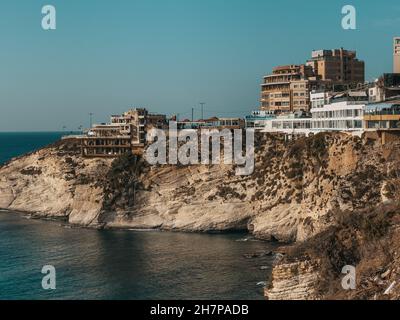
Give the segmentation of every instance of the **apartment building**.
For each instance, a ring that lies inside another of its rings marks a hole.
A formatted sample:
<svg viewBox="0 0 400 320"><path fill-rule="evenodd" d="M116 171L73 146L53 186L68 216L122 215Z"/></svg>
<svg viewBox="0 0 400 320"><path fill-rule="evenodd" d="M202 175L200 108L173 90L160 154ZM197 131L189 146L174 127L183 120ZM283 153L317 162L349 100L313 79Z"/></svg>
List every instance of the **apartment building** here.
<svg viewBox="0 0 400 320"><path fill-rule="evenodd" d="M312 89L317 87L318 83L315 81L304 79L305 80L292 81L290 84L291 101L292 107L290 111L294 112L297 111L306 111L309 109L310 101L310 93Z"/></svg>
<svg viewBox="0 0 400 320"><path fill-rule="evenodd" d="M311 55L311 59L302 65L292 65L280 66L273 69L272 74L265 76L261 85L261 101L260 110L272 111L276 113L287 113L299 111L309 111L311 106L310 93L315 90L338 91L340 87L347 87L343 90L353 89L359 85L363 85L365 77L365 67L364 62L357 59L356 52L342 49L335 49L333 50L321 50L313 51Z"/></svg>
<svg viewBox="0 0 400 320"><path fill-rule="evenodd" d="M329 80L335 83L364 83L365 79L365 65L364 61L358 60L355 51L344 50L342 47L341 49L325 50L318 50L312 51L311 59L306 62L306 65L311 67L316 77L322 80Z"/></svg>
<svg viewBox="0 0 400 320"><path fill-rule="evenodd" d="M117 124L107 124L97 124L87 131L85 135L79 137L81 144L81 151L83 156L92 157L112 157L120 155L130 151L131 147L130 126L128 126Z"/></svg>
<svg viewBox="0 0 400 320"><path fill-rule="evenodd" d="M131 139L131 144L139 147L143 147L145 142L145 133L146 119L148 115L147 109L143 108L136 108L128 111L119 116L111 116L111 123L114 124L116 123L129 128L129 132Z"/></svg>
<svg viewBox="0 0 400 320"><path fill-rule="evenodd" d="M167 120L165 115L159 115L149 114L146 108L134 108L120 115L112 115L110 123L94 124L84 135L80 137L82 154L83 156L92 157L114 157L129 152L136 154L142 154L146 143L146 132L152 127L156 127L161 128L167 126Z"/></svg>
<svg viewBox="0 0 400 320"><path fill-rule="evenodd" d="M297 110L307 110L309 105L309 95L310 87L315 83L311 83L309 79L313 74L312 68L304 65L287 65L287 66L274 67L272 74L265 76L261 88L261 110L273 111L277 113L290 112Z"/></svg>

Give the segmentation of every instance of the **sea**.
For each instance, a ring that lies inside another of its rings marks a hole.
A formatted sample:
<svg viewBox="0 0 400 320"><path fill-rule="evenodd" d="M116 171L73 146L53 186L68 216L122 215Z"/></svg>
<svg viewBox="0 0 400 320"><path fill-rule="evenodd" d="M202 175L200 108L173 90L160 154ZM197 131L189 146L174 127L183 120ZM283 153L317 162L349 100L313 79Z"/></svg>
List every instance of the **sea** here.
<svg viewBox="0 0 400 320"><path fill-rule="evenodd" d="M64 132L0 132L0 165L9 160L15 157L34 151L59 140L62 136L68 134Z"/></svg>
<svg viewBox="0 0 400 320"><path fill-rule="evenodd" d="M113 300L168 299L221 300L225 299L252 300L263 300L263 289L270 274L274 256L268 253L278 248L272 243L259 241L244 233L197 234L174 232L126 230L99 230L74 228L60 221L50 221L31 219L27 214L0 210L0 300L61 300L66 299L79 300L100 299ZM59 139L64 133L0 133L0 163L4 163L12 158L45 146ZM44 270L44 266L54 266L55 282L55 289L44 289L42 283L47 275Z"/></svg>

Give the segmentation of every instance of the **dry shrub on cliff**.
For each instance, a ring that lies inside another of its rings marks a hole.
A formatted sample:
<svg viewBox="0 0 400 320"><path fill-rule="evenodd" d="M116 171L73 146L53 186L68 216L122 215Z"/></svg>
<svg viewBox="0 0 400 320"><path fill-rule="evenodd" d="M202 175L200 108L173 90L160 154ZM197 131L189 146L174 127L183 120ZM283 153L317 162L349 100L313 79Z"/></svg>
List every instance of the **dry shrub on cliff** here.
<svg viewBox="0 0 400 320"><path fill-rule="evenodd" d="M289 158L300 159L303 153L306 149L308 144L307 143L308 138L304 137L300 137L292 142L289 146L288 151L288 156Z"/></svg>
<svg viewBox="0 0 400 320"><path fill-rule="evenodd" d="M63 156L68 155L70 156L75 155L80 155L81 153L81 143L77 139L71 138L72 139L68 139L60 140L54 143L47 146L45 147L48 148L54 148L59 156Z"/></svg>
<svg viewBox="0 0 400 320"><path fill-rule="evenodd" d="M296 139L290 147L288 153L290 157L298 157L302 155L305 151L316 157L323 157L327 152L327 147L328 143L327 138L330 135L326 133L319 133L308 137L303 137Z"/></svg>
<svg viewBox="0 0 400 320"><path fill-rule="evenodd" d="M359 299L370 298L369 294L374 291L372 281L370 285L365 284L388 266L393 260L394 253L400 249L400 243L393 241L393 237L399 234L397 228L400 224L400 203L385 205L381 205L375 208L354 212L335 212L336 224L305 243L295 246L288 251L287 261L293 261L299 259L309 259L320 262L320 271L319 294L325 298L348 298ZM342 268L347 265L356 266L357 274L357 290L350 292L344 291L341 286Z"/></svg>
<svg viewBox="0 0 400 320"><path fill-rule="evenodd" d="M242 200L243 200L247 197L245 196L247 195L238 193L235 189L231 187L226 185L222 185L216 194L217 196L226 200L230 198L236 198Z"/></svg>
<svg viewBox="0 0 400 320"><path fill-rule="evenodd" d="M104 191L104 199L103 208L106 210L115 210L116 207L130 207L134 205L136 191L143 187L139 179L140 174L146 169L146 162L139 156L127 153L114 160L109 171L106 176L103 187Z"/></svg>
<svg viewBox="0 0 400 320"><path fill-rule="evenodd" d="M383 191L385 196L390 199L396 199L400 198L400 181L396 179L397 180L393 180L387 181Z"/></svg>
<svg viewBox="0 0 400 320"><path fill-rule="evenodd" d="M21 174L31 176L37 175L41 175L42 173L42 172L41 168L38 168L30 166L30 167L22 169L20 172Z"/></svg>

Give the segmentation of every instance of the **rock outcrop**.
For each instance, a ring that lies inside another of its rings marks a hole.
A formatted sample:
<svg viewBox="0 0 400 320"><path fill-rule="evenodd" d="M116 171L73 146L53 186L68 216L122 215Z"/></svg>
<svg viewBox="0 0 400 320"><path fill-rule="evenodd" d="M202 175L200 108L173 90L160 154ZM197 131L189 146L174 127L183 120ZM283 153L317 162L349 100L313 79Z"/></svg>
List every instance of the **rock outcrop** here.
<svg viewBox="0 0 400 320"><path fill-rule="evenodd" d="M150 166L135 156L124 156L116 160L96 158L82 158L74 141L64 141L14 160L0 167L0 208L29 212L41 217L61 217L72 224L91 227L130 228L154 228L200 232L213 231L247 230L259 238L286 242L303 241L323 231L331 225L336 211L361 209L392 199L391 183L398 167L398 145L382 146L377 139L368 137L360 138L341 133L331 133L289 141L282 135L259 134L256 138L256 169L252 176L235 176L233 166Z"/></svg>
<svg viewBox="0 0 400 320"><path fill-rule="evenodd" d="M273 269L272 273L273 285L269 288L265 288L265 295L268 300L295 300L316 299L318 296L317 289L321 275L319 271L320 265L318 261L304 260L287 263L278 263Z"/></svg>
<svg viewBox="0 0 400 320"><path fill-rule="evenodd" d="M335 224L316 236L287 250L285 257L279 260L273 268L271 284L264 292L267 299L326 299L387 300L392 299L397 301L400 297L400 202L388 204L382 204L374 208L353 212L346 212L338 213ZM345 266L354 266L354 287L350 289L345 280L346 274L341 274ZM345 285L341 285L344 280Z"/></svg>

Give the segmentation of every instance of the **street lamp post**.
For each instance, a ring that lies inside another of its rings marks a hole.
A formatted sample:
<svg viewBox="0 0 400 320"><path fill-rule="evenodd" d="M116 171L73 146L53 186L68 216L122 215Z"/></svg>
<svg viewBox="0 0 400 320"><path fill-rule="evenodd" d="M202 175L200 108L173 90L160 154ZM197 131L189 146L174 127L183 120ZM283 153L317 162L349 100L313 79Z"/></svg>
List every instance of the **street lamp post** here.
<svg viewBox="0 0 400 320"><path fill-rule="evenodd" d="M89 113L90 119L90 128L92 128L92 119L93 113Z"/></svg>
<svg viewBox="0 0 400 320"><path fill-rule="evenodd" d="M204 119L204 107L205 103L203 102L200 103L201 107L201 117L203 121Z"/></svg>

